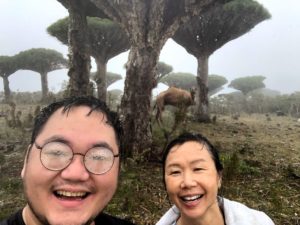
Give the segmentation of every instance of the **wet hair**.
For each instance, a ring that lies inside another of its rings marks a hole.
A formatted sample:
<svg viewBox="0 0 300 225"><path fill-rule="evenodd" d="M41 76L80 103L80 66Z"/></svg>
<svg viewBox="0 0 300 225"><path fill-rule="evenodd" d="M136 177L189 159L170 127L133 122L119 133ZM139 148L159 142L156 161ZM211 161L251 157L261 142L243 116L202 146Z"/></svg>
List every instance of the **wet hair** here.
<svg viewBox="0 0 300 225"><path fill-rule="evenodd" d="M194 141L192 142L197 142L204 145L211 156L213 160L218 174L221 175L221 174L223 170L223 166L220 160L218 151L211 143L208 139L201 134L195 134L187 132L185 132L180 135L171 141L166 147L163 153L162 161L163 167L163 171L162 169L163 175L163 182L166 188L165 177L165 170L166 160L169 153L171 149L175 146L179 146L187 142Z"/></svg>
<svg viewBox="0 0 300 225"><path fill-rule="evenodd" d="M81 96L79 97L71 97L55 102L54 102L42 109L40 113L35 117L34 124L30 143L32 146L37 137L41 132L43 128L51 116L58 110L62 108L63 112L68 114L71 109L77 107L82 106L86 106L90 108L90 110L87 115L88 117L93 111L104 113L107 119L107 123L111 125L114 130L121 157L123 154L122 139L123 135L123 131L120 120L117 113L111 110L107 107L106 103L92 96Z"/></svg>

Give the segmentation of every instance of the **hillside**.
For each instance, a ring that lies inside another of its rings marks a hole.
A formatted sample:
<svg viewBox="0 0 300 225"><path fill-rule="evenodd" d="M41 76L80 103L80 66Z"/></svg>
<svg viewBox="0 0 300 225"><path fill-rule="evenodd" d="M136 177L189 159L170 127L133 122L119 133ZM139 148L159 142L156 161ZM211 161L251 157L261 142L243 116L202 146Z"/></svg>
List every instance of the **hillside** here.
<svg viewBox="0 0 300 225"><path fill-rule="evenodd" d="M218 117L215 124L200 124L188 122L185 129L191 131L200 132L207 136L220 150L222 160L225 166L222 189L220 195L230 199L242 202L251 207L264 211L279 225L300 225L300 219L300 140L300 124L294 118L271 115L269 120L265 115L243 115L237 120L224 116ZM159 153L165 142L162 131L154 123L155 144L151 156L152 162L136 163L129 161L122 168L119 189L112 203L105 209L110 213L131 219L138 224L154 224L170 206L162 183L161 166L159 162ZM5 120L1 116L0 121L1 128L0 136L0 220L24 205L21 181L19 177L23 159L23 155L27 145L30 134L26 131L7 127Z"/></svg>

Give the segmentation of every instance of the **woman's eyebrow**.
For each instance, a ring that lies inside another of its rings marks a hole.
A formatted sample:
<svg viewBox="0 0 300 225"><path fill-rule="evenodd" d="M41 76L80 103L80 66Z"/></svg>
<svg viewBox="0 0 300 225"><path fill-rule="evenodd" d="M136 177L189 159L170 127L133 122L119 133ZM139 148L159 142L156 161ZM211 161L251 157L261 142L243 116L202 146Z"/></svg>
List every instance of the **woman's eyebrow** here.
<svg viewBox="0 0 300 225"><path fill-rule="evenodd" d="M168 164L166 167L166 168L175 167L180 167L180 164L178 163L170 163L172 164Z"/></svg>
<svg viewBox="0 0 300 225"><path fill-rule="evenodd" d="M202 158L200 159L196 159L188 163L191 164L195 164L203 162L206 162L206 160ZM166 166L166 168L173 167L181 167L181 164L177 162L173 162L175 163L171 163Z"/></svg>
<svg viewBox="0 0 300 225"><path fill-rule="evenodd" d="M206 160L202 158L201 159L197 159L190 162L190 164L195 164L201 162L199 163L203 162L206 162Z"/></svg>

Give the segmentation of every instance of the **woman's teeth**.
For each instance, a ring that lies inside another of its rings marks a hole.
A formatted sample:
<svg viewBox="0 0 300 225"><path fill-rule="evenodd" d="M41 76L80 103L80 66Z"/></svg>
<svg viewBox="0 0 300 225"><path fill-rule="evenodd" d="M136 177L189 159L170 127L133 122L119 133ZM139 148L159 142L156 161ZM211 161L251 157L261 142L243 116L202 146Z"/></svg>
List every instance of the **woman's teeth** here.
<svg viewBox="0 0 300 225"><path fill-rule="evenodd" d="M194 201L199 199L204 196L202 195L195 195L193 196L188 196L182 197L181 196L182 200L187 201Z"/></svg>

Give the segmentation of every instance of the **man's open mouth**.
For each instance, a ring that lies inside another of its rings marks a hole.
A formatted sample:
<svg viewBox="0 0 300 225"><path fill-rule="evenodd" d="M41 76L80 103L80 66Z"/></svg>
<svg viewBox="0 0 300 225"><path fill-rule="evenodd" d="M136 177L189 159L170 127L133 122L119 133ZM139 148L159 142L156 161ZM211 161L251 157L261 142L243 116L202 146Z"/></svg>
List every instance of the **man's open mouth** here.
<svg viewBox="0 0 300 225"><path fill-rule="evenodd" d="M54 195L59 198L64 199L74 200L75 199L82 199L86 198L89 194L88 192L75 192L67 191L57 190L59 191L54 191Z"/></svg>

